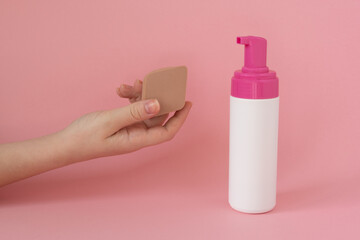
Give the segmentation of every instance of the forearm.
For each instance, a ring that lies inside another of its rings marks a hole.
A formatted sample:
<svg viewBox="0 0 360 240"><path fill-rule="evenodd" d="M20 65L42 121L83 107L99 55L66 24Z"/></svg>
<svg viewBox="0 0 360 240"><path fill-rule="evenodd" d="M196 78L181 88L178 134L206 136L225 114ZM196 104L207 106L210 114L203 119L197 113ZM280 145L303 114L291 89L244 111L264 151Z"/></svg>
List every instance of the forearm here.
<svg viewBox="0 0 360 240"><path fill-rule="evenodd" d="M73 155L71 149L71 142L70 144L64 132L59 132L53 134L35 139L20 142L4 144L0 145L0 187L13 182L50 170L68 165L76 161L76 156Z"/></svg>

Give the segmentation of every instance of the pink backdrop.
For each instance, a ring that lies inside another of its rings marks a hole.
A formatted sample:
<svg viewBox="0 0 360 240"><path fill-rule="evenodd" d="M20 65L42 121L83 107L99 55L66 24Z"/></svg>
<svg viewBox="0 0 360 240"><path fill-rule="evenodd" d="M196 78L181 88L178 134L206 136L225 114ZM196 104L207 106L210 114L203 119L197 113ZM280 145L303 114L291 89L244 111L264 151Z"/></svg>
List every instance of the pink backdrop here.
<svg viewBox="0 0 360 240"><path fill-rule="evenodd" d="M156 68L186 64L189 69L187 98L195 104L185 125L173 141L126 155L89 161L53 171L0 189L0 225L1 239L274 239L360 239L360 149L359 145L360 127L359 69L360 65L360 0L315 1L291 0L173 1L94 0L88 1L22 1L0 0L0 143L37 137L59 130L84 113L123 106L127 103L116 96L115 88L124 82L129 83ZM243 65L243 47L235 44L235 38L240 35L258 35L268 39L268 66L277 71L280 81L280 111L278 201L276 209L268 214L256 215L241 214L232 210L227 203L228 133L230 79L234 71Z"/></svg>

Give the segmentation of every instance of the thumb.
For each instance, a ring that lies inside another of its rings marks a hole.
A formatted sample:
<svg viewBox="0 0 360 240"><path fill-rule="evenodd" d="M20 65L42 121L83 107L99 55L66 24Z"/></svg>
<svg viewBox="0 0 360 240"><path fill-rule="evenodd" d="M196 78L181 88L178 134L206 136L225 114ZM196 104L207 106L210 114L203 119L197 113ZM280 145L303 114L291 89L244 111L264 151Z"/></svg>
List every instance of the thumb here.
<svg viewBox="0 0 360 240"><path fill-rule="evenodd" d="M121 108L110 110L109 113L110 123L111 121L110 127L115 131L132 124L149 119L157 114L160 110L160 105L157 99L150 99L136 102Z"/></svg>

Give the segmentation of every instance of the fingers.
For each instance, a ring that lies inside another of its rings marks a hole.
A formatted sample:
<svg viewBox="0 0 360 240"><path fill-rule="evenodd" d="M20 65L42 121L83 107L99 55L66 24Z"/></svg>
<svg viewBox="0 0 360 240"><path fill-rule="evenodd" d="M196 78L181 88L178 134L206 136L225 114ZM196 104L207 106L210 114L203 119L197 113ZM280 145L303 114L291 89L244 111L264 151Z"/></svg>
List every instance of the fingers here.
<svg viewBox="0 0 360 240"><path fill-rule="evenodd" d="M175 134L181 127L185 121L190 110L192 106L192 103L190 102L186 102L184 107L181 111L177 111L174 115L174 116L170 118L168 122L164 125L164 127L170 134L171 135L175 135Z"/></svg>
<svg viewBox="0 0 360 240"><path fill-rule="evenodd" d="M152 118L148 120L145 120L144 122L147 127L147 128L151 128L157 126L162 126L167 118L168 118L169 114L162 114L164 115L157 116Z"/></svg>
<svg viewBox="0 0 360 240"><path fill-rule="evenodd" d="M138 101L141 99L142 87L142 81L138 80L136 80L134 84L134 86L126 85L128 84L123 84L118 88L117 89L117 93L120 97L127 98L128 98L130 102L133 102Z"/></svg>
<svg viewBox="0 0 360 240"><path fill-rule="evenodd" d="M133 93L133 87L129 85L125 84L121 84L119 88L116 89L117 94L121 97L126 98L132 95Z"/></svg>
<svg viewBox="0 0 360 240"><path fill-rule="evenodd" d="M152 117L157 114L160 110L160 106L159 102L155 99L151 99L149 100L139 101L131 104L127 106L109 111L104 114L107 119L108 129L111 135L116 132L120 129L138 122L146 120Z"/></svg>
<svg viewBox="0 0 360 240"><path fill-rule="evenodd" d="M136 80L134 84L134 92L141 94L142 90L142 81L140 80Z"/></svg>
<svg viewBox="0 0 360 240"><path fill-rule="evenodd" d="M173 139L173 138L182 126L186 119L192 106L192 102L186 102L184 107L180 110L175 113L167 122L164 126L155 127L148 129L148 133L146 139L146 145L144 146L148 146L158 144Z"/></svg>

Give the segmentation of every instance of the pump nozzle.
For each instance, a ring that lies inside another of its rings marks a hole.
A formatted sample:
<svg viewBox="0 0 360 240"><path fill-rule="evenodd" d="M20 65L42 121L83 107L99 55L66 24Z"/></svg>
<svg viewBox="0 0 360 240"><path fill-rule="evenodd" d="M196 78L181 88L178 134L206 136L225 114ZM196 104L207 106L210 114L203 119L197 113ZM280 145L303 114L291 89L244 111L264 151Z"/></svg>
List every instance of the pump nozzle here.
<svg viewBox="0 0 360 240"><path fill-rule="evenodd" d="M231 95L238 98L251 99L267 99L279 97L278 79L275 72L268 69L266 65L266 54L267 42L264 38L252 36L237 37L237 43L245 45L245 62L243 68L234 72L234 75L232 79Z"/></svg>
<svg viewBox="0 0 360 240"><path fill-rule="evenodd" d="M247 36L243 37L238 37L237 39L237 43L239 44L243 44L245 47L245 61L243 69L243 71L248 72L267 72L268 70L267 66L266 65L266 50L267 44L266 39L259 37L250 36Z"/></svg>

